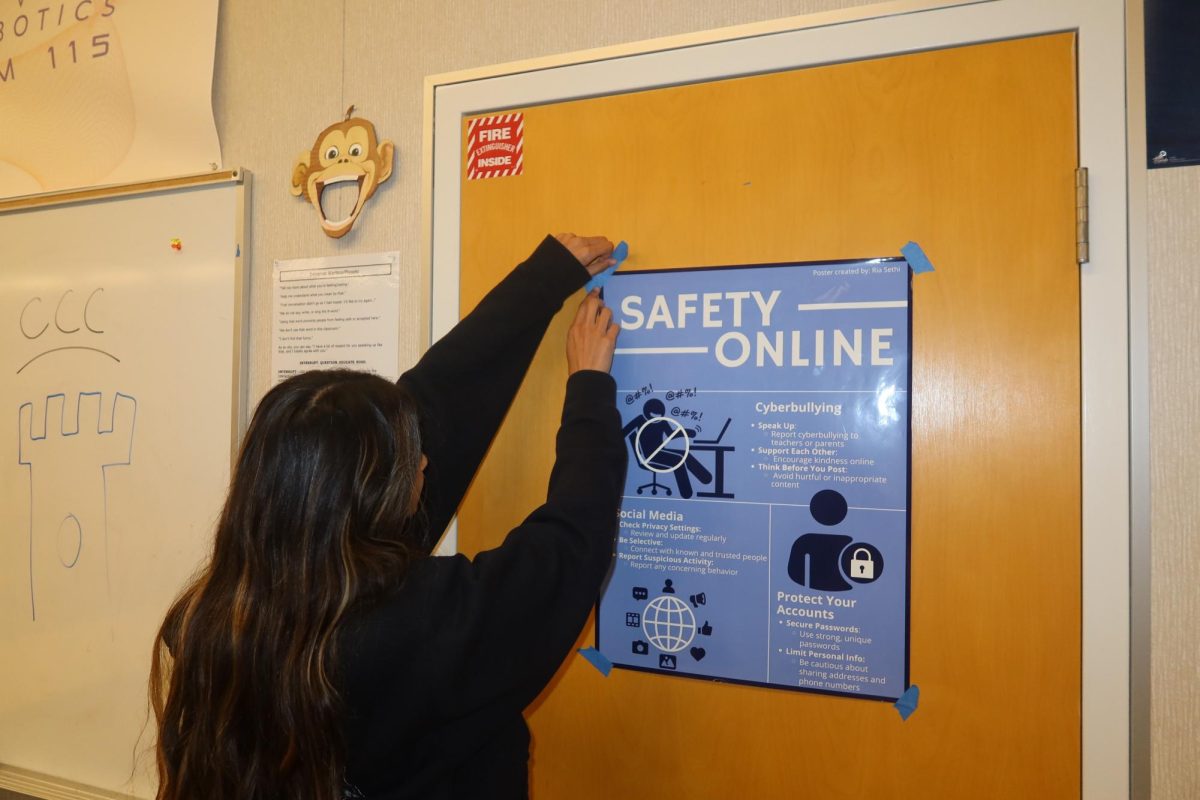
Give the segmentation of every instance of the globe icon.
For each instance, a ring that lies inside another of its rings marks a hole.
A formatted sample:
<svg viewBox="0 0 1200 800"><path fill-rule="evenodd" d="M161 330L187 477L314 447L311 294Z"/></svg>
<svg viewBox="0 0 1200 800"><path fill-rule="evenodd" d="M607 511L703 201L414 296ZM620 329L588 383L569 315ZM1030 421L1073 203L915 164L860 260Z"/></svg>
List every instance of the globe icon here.
<svg viewBox="0 0 1200 800"><path fill-rule="evenodd" d="M689 645L696 633L695 618L690 608L676 596L662 595L650 601L644 609L642 623L643 631L650 643L660 650L669 653L681 651Z"/></svg>

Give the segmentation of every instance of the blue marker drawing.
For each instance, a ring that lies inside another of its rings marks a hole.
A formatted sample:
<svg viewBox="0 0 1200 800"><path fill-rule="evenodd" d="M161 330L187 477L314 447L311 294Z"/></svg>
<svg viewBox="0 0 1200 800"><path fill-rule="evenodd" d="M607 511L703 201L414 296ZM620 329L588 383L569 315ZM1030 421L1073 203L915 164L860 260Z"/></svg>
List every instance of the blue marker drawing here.
<svg viewBox="0 0 1200 800"><path fill-rule="evenodd" d="M130 395L118 392L114 394L107 426L101 415L102 397L101 392L78 392L73 411L68 406L66 393L47 394L41 419L36 421L33 401L20 405L18 413L18 463L28 468L30 491L29 514L29 578L31 618L37 621L39 605L61 607L71 598L78 602L81 589L109 593L108 536L108 468L131 464L138 401Z"/></svg>
<svg viewBox="0 0 1200 800"><path fill-rule="evenodd" d="M74 514L69 513L60 524L58 535L58 554L61 564L68 569L73 568L78 561L82 551L83 540L82 533L82 525Z"/></svg>
<svg viewBox="0 0 1200 800"><path fill-rule="evenodd" d="M51 320L57 331L65 335L78 334L84 328L92 334L103 335L106 329L94 327L91 315L91 307L96 298L105 291L103 287L96 287L82 303L74 302L78 307L71 314L71 309L63 310L66 302L74 293L74 289L68 289L59 296L51 313L47 302L40 296L31 297L23 307L18 320L19 327L24 338L31 341L37 340L49 331ZM120 359L114 354L96 346L86 345L65 345L50 348L32 357L16 370L16 374L20 374L33 363L46 356L67 351L89 352L102 355L120 364ZM64 318L75 327L63 327Z"/></svg>

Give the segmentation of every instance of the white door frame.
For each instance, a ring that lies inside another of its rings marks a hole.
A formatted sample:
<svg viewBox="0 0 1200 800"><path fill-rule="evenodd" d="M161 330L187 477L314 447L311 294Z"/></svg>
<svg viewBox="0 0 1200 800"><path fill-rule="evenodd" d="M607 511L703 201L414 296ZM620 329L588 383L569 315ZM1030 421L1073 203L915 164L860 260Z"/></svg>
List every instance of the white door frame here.
<svg viewBox="0 0 1200 800"><path fill-rule="evenodd" d="M1078 32L1080 164L1089 168L1091 240L1089 263L1081 267L1083 609L1082 632L1082 796L1087 800L1148 796L1149 732L1148 653L1148 579L1146 515L1148 510L1148 423L1145 316L1144 153L1140 48L1141 0L909 0L699 33L426 78L422 257L432 299L430 336L435 340L459 319L459 250L462 117L493 110L1062 31ZM1131 19L1129 48L1126 39L1127 4ZM442 549L455 550L453 530Z"/></svg>

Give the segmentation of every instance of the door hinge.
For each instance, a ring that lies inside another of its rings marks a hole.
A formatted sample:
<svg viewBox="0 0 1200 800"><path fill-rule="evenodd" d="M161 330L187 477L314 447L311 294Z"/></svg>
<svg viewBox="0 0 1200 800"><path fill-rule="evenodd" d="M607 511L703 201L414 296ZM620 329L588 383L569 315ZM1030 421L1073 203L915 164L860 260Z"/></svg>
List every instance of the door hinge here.
<svg viewBox="0 0 1200 800"><path fill-rule="evenodd" d="M1089 262L1089 232L1088 209L1089 202L1088 171L1087 167L1079 167L1075 172L1076 202L1076 230L1077 262L1081 265Z"/></svg>

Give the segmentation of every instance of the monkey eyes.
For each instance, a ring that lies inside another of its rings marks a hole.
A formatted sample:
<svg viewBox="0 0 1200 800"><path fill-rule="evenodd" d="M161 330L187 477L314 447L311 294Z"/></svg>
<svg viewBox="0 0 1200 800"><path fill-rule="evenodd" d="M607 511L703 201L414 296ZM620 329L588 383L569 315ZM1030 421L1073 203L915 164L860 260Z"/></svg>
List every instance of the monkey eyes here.
<svg viewBox="0 0 1200 800"><path fill-rule="evenodd" d="M328 163L336 161L342 153L338 145L329 145L323 153L323 160ZM356 158L362 157L365 151L364 145L360 143L353 143L347 149L346 154L351 157Z"/></svg>

